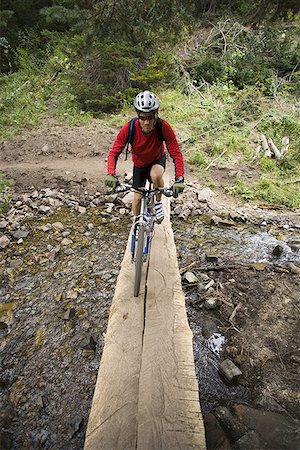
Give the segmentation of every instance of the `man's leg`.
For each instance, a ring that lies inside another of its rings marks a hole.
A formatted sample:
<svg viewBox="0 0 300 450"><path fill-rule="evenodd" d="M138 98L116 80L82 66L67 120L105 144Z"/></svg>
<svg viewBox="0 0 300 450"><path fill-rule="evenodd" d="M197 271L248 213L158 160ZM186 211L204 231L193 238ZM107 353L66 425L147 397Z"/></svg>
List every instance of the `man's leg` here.
<svg viewBox="0 0 300 450"><path fill-rule="evenodd" d="M134 217L137 217L139 215L140 211L140 206L141 194L137 192L134 192L134 195L132 203L132 210Z"/></svg>
<svg viewBox="0 0 300 450"><path fill-rule="evenodd" d="M165 170L163 166L158 164L154 164L151 169L150 172L150 177L153 183L155 189L156 188L160 188L164 187L164 183L163 176ZM160 194L156 194L156 200L158 201L162 200L161 199L162 194L158 193Z"/></svg>
<svg viewBox="0 0 300 450"><path fill-rule="evenodd" d="M155 188L160 188L164 187L164 179L163 181L164 168L163 166L158 164L154 164L151 169L150 174L151 179ZM156 213L156 220L159 224L160 223L162 222L164 218L164 214L163 207L161 199L162 194L158 193L157 195L156 193L155 209Z"/></svg>

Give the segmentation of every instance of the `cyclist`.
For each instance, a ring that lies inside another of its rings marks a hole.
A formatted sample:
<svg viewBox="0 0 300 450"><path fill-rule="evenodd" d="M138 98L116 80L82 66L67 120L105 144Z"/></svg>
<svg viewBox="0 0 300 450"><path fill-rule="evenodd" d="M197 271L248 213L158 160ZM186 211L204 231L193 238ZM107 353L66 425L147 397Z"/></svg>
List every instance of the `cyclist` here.
<svg viewBox="0 0 300 450"><path fill-rule="evenodd" d="M135 97L134 102L137 118L133 125L134 129L134 133L132 145L133 175L133 186L137 188L144 187L146 180L150 178L155 188L164 187L163 175L165 170L166 160L165 148L163 142L159 139L158 132L158 110L160 105L158 97L152 92L146 90L140 93ZM184 190L184 164L182 154L174 132L169 123L161 119L161 132L168 151L175 165L175 182L172 187L174 196L177 197L179 193ZM117 160L127 143L129 138L129 134L130 122L127 122L120 130L109 152L107 163L107 175L105 181L106 185L114 189L119 183L116 173L116 168ZM158 223L161 223L164 218L164 213L161 198L161 194L157 194L155 203L156 217ZM139 215L140 205L140 193L135 191L132 206L132 210L135 217Z"/></svg>

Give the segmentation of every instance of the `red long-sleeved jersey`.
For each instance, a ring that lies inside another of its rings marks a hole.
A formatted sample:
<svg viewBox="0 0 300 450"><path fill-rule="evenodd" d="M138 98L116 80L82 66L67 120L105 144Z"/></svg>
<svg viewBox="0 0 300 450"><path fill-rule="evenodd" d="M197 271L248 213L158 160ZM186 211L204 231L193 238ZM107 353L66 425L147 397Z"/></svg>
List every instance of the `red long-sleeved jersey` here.
<svg viewBox="0 0 300 450"><path fill-rule="evenodd" d="M135 130L132 148L132 158L133 162L136 167L144 167L149 165L160 158L165 152L164 144L159 140L155 127L150 133L146 135L143 133L138 120L134 122ZM169 123L162 119L162 132L167 149L175 165L175 177L184 176L184 164L182 154L174 132ZM120 130L110 150L107 161L107 174L115 174L117 159L126 145L129 134L129 121Z"/></svg>

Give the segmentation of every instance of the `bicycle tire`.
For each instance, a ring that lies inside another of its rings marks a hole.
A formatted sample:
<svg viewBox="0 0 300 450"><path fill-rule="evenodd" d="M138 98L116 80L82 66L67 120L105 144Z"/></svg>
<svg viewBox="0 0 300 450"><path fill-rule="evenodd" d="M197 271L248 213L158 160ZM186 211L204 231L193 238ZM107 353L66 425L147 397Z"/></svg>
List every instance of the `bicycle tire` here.
<svg viewBox="0 0 300 450"><path fill-rule="evenodd" d="M135 262L135 268L134 289L134 297L137 297L139 295L140 289L141 278L143 262L144 242L145 227L144 223L139 225L138 235L138 239L136 247Z"/></svg>

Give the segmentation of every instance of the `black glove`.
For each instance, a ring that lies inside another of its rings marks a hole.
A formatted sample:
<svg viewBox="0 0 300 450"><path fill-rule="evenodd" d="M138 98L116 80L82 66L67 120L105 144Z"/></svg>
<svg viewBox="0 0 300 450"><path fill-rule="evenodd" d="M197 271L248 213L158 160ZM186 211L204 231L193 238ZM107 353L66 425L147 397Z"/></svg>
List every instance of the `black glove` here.
<svg viewBox="0 0 300 450"><path fill-rule="evenodd" d="M105 184L110 187L114 190L115 190L119 183L118 177L116 175L112 174L107 174L105 180Z"/></svg>
<svg viewBox="0 0 300 450"><path fill-rule="evenodd" d="M184 178L181 176L175 178L175 183L172 185L173 197L177 198L179 193L183 192L183 191L185 187L184 182Z"/></svg>

